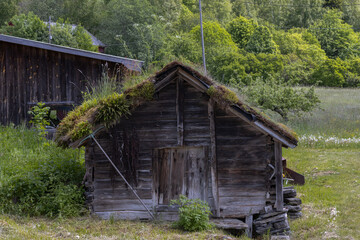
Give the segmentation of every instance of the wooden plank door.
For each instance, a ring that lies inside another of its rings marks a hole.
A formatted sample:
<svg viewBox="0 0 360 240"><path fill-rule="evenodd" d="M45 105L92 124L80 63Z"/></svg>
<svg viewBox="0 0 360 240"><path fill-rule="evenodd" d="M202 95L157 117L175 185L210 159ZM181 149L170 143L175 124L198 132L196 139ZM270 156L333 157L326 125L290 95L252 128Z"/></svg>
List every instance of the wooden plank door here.
<svg viewBox="0 0 360 240"><path fill-rule="evenodd" d="M198 198L203 200L207 200L207 166L208 156L206 147L179 147L177 148L169 148L155 149L153 159L153 198L155 205L166 205L170 203L170 200L179 198L180 195L184 195L190 198Z"/></svg>

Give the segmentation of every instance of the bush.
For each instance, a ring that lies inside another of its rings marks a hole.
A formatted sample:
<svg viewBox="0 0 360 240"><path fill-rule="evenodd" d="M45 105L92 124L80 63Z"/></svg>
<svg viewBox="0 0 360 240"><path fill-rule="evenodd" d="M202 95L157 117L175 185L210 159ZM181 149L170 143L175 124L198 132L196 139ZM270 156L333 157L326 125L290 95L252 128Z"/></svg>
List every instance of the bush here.
<svg viewBox="0 0 360 240"><path fill-rule="evenodd" d="M309 88L295 88L290 85L282 80L272 77L267 78L269 79L262 79L258 78L248 86L242 90L250 101L260 108L269 110L273 111L277 113L287 122L290 112L297 116L301 115L304 112L309 112L318 106L320 101L317 95L316 95L313 87Z"/></svg>
<svg viewBox="0 0 360 240"><path fill-rule="evenodd" d="M176 204L180 206L179 211L179 220L175 223L177 227L179 227L187 231L199 231L208 229L212 226L209 221L209 214L211 214L210 209L207 203L202 201L199 199L188 199L185 195L180 195L180 199L171 201L172 205Z"/></svg>
<svg viewBox="0 0 360 240"><path fill-rule="evenodd" d="M46 140L40 136L35 131L21 127L0 127L0 168L0 212L33 216L44 215L52 217L60 217L79 216L85 210L84 201L83 188L81 184L85 171L83 160L79 155L80 150L64 149L55 146L55 144Z"/></svg>
<svg viewBox="0 0 360 240"><path fill-rule="evenodd" d="M312 76L312 79L313 83L319 82L319 85L333 87L342 87L345 83L345 75L347 71L347 67L345 62L338 58L336 59L328 59L315 70Z"/></svg>
<svg viewBox="0 0 360 240"><path fill-rule="evenodd" d="M239 16L239 17L235 19L230 22L227 28L228 32L231 34L233 41L237 44L239 48L245 48L250 38L254 31L257 26L257 24L254 20L245 18L246 17Z"/></svg>
<svg viewBox="0 0 360 240"><path fill-rule="evenodd" d="M269 29L265 26L258 26L254 31L246 45L245 50L249 52L256 53L277 53L278 51L278 47L274 41L273 42L273 37Z"/></svg>

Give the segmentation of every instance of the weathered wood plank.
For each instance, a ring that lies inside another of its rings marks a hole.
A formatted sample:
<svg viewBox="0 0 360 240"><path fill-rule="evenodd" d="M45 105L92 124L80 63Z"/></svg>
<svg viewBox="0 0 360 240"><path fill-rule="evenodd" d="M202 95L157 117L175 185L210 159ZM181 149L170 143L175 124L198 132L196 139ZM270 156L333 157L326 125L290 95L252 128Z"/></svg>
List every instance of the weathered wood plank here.
<svg viewBox="0 0 360 240"><path fill-rule="evenodd" d="M276 141L274 144L274 148L275 166L276 188L276 200L275 207L278 211L282 211L283 209L283 177L282 158L282 145L281 143Z"/></svg>
<svg viewBox="0 0 360 240"><path fill-rule="evenodd" d="M93 207L95 212L98 211L140 211L144 210L146 211L144 207L140 202L138 199L134 199L114 200L115 199L100 200L95 198L93 201ZM152 206L152 199L142 199L142 200L146 206L150 209Z"/></svg>
<svg viewBox="0 0 360 240"><path fill-rule="evenodd" d="M247 237L252 238L253 224L253 215L250 215L246 216L246 222L245 222L248 227L245 231L245 235L246 233Z"/></svg>
<svg viewBox="0 0 360 240"><path fill-rule="evenodd" d="M216 227L221 229L236 230L243 230L248 228L248 225L238 219L211 219L211 222L215 224Z"/></svg>
<svg viewBox="0 0 360 240"><path fill-rule="evenodd" d="M176 103L177 126L177 133L178 145L183 146L184 144L184 85L183 87L184 84L182 79L178 79L176 82L177 86Z"/></svg>
<svg viewBox="0 0 360 240"><path fill-rule="evenodd" d="M208 107L209 126L210 140L210 163L211 185L212 193L214 200L214 208L215 214L218 218L220 215L219 194L218 185L217 164L216 145L215 116L214 111L213 100L209 100Z"/></svg>

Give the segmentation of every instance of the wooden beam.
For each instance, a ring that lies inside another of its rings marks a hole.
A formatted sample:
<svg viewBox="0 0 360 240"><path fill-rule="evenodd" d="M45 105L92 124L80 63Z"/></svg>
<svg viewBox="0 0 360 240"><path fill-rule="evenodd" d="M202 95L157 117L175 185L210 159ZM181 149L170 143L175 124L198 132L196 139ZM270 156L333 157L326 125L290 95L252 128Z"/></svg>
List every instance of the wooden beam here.
<svg viewBox="0 0 360 240"><path fill-rule="evenodd" d="M175 70L168 74L165 78L160 81L156 82L155 85L156 92L158 92L172 82L170 81L173 80L174 76L176 76L176 75L178 71L178 69Z"/></svg>
<svg viewBox="0 0 360 240"><path fill-rule="evenodd" d="M246 215L246 220L245 222L248 227L245 231L245 235L246 234L248 238L252 238L252 233L253 219L253 215L248 215L247 217Z"/></svg>
<svg viewBox="0 0 360 240"><path fill-rule="evenodd" d="M275 140L274 147L275 166L276 186L276 198L275 207L278 211L282 211L283 209L283 177L282 158L282 145L280 142L276 141Z"/></svg>
<svg viewBox="0 0 360 240"><path fill-rule="evenodd" d="M217 168L216 147L216 143L215 122L214 103L212 99L209 99L208 106L208 114L210 126L210 142L211 140L210 149L210 158L211 176L211 180L212 192L214 200L214 205L215 215L216 217L220 217L219 195L218 187Z"/></svg>
<svg viewBox="0 0 360 240"><path fill-rule="evenodd" d="M202 92L206 92L208 88L202 84L199 80L192 76L184 70L181 68L179 68L178 71L181 76L185 78L188 83L197 89Z"/></svg>
<svg viewBox="0 0 360 240"><path fill-rule="evenodd" d="M182 79L180 77L176 82L176 104L177 124L177 142L179 146L183 146L184 144L184 83Z"/></svg>

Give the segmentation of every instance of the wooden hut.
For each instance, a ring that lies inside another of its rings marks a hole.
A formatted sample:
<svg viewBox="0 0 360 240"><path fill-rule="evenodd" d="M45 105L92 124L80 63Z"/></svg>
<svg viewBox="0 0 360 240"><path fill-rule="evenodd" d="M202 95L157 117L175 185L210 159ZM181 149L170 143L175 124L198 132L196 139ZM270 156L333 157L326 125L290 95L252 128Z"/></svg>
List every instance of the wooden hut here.
<svg viewBox="0 0 360 240"><path fill-rule="evenodd" d="M81 91L84 91L89 82L93 83L100 79L104 67L106 63L110 73L115 74L118 79L122 79L123 75L133 71L140 72L143 62L136 60L76 49L10 36L0 34L0 124L7 124L11 122L18 124L22 121L29 119L28 112L30 108L39 102L45 102L46 105L63 112L75 105L80 104L82 100Z"/></svg>
<svg viewBox="0 0 360 240"><path fill-rule="evenodd" d="M93 136L131 185L149 209L162 219L175 220L178 214L169 204L171 199L176 199L182 194L190 198L199 198L209 203L215 219L238 219L252 222L253 216L258 217L270 212L283 212L282 147L294 148L298 142L292 133L240 101L235 94L224 87L217 85L211 80L193 69L178 62L172 62L144 83L153 84L154 90L151 100L138 101L131 98L137 93L143 92L144 82L124 93L131 103L131 114L115 119L112 125L97 132ZM103 218L113 217L124 219L149 219L150 215L117 173L95 141L88 137L80 140L71 139L72 127L66 131L60 126L58 138L59 144L74 147L84 145L86 149L86 176L85 181L87 201L92 211ZM93 117L86 120L91 122L94 130L99 129L102 121L92 122ZM68 126L78 124L76 120Z"/></svg>

